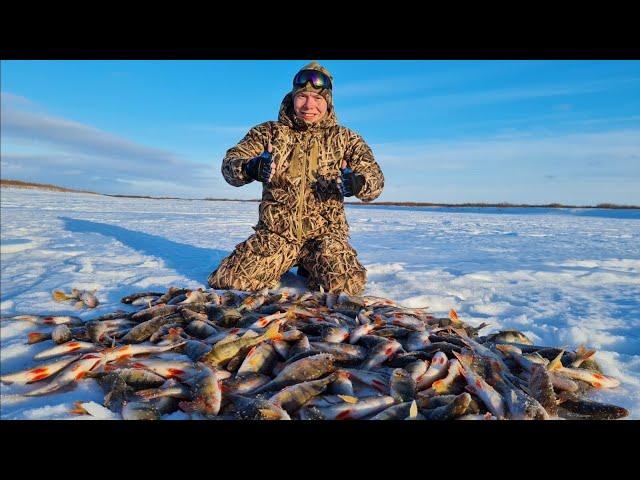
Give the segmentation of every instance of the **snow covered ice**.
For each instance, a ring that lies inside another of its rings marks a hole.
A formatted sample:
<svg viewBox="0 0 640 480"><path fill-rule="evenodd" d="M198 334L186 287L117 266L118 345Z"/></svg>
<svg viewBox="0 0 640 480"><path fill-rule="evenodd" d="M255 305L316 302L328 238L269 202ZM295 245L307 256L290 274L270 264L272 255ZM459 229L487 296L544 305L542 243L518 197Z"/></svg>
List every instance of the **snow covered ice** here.
<svg viewBox="0 0 640 480"><path fill-rule="evenodd" d="M425 208L347 206L347 215L351 230L351 242L369 273L365 294L388 297L407 307L428 307L432 313L445 317L451 307L468 324L490 323L481 334L507 329L521 330L537 344L575 349L581 344L594 349L604 373L620 379L620 388L596 391L593 399L626 407L632 419L640 419L640 210L559 209ZM258 202L136 199L10 188L1 189L1 284L0 309L3 316L23 313L73 315L86 319L119 309L130 309L119 301L123 296L140 291L165 291L172 285L188 288L206 287L206 277L235 246L252 234L258 215ZM88 419L70 413L77 401L91 405L96 418L112 418L92 402L100 405L105 394L94 380L83 380L72 390L32 398L19 395L30 387L3 384L0 391L0 419ZM46 343L25 345L27 332L45 330L28 322L4 321L0 327L0 364L3 375L34 366L33 355L49 347ZM94 310L75 310L71 304L54 302L50 293L56 289L68 291L73 287L96 291L101 304ZM301 278L287 273L282 285L301 288ZM166 419L188 418L181 412Z"/></svg>

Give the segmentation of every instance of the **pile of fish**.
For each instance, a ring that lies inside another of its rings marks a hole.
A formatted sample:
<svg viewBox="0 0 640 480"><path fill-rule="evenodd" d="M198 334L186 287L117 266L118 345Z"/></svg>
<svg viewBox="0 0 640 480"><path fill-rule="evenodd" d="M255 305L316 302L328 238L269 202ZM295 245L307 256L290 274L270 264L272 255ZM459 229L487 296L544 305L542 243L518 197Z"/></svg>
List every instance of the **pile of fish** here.
<svg viewBox="0 0 640 480"><path fill-rule="evenodd" d="M630 413L623 408L586 399L592 389L615 388L620 381L603 374L593 358L595 351L581 347L574 351L534 345L522 332L508 330L480 337L479 332L486 324L474 328L460 320L454 310L442 319L427 312L427 308L407 308L385 298L316 292L293 294L286 291L247 292L185 289L172 287L166 292L141 292L121 299L131 311L120 310L87 321L71 316L16 315L2 320L21 320L49 326L50 330L29 333L27 343L52 342L52 346L33 357L43 363L25 371L0 376L3 383L35 384L26 396L43 395L70 388L82 378L98 382L106 393L103 406L125 419L157 419L181 410L194 419L406 420L525 419L617 419ZM89 413L78 401L74 413Z"/></svg>

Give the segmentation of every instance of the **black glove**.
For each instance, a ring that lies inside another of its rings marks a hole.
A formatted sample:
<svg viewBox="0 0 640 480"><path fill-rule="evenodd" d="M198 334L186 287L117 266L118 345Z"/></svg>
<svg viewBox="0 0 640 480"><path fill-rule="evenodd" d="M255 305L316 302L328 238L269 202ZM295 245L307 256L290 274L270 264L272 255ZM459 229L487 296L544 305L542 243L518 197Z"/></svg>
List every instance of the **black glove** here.
<svg viewBox="0 0 640 480"><path fill-rule="evenodd" d="M252 159L244 165L244 173L252 179L263 183L267 182L271 174L272 162L272 154L266 151L264 151L261 155Z"/></svg>
<svg viewBox="0 0 640 480"><path fill-rule="evenodd" d="M340 187L341 192L344 197L350 197L358 194L361 190L364 185L364 176L360 174L354 172L350 168L346 168L342 171Z"/></svg>

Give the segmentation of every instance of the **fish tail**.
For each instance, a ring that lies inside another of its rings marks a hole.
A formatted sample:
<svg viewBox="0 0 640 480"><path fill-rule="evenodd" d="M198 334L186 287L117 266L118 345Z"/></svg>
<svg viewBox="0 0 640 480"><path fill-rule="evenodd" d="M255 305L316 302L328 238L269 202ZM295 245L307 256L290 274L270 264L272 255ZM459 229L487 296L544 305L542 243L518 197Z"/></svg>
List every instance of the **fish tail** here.
<svg viewBox="0 0 640 480"><path fill-rule="evenodd" d="M553 371L558 370L558 369L563 367L561 360L562 357L564 353L564 350L561 350L557 357L549 363L548 368L547 366L548 371Z"/></svg>
<svg viewBox="0 0 640 480"><path fill-rule="evenodd" d="M410 407L409 416L411 418L416 418L418 414L418 409L417 404L415 400L413 400Z"/></svg>
<svg viewBox="0 0 640 480"><path fill-rule="evenodd" d="M338 397L344 401L344 402L353 404L358 403L359 399L357 397L348 395L337 395Z"/></svg>
<svg viewBox="0 0 640 480"><path fill-rule="evenodd" d="M54 290L52 293L53 300L57 302L58 302L71 299L72 297L59 290Z"/></svg>
<svg viewBox="0 0 640 480"><path fill-rule="evenodd" d="M432 389L436 392L440 394L445 392L444 391L446 390L446 386L442 380L436 380L431 386Z"/></svg>
<svg viewBox="0 0 640 480"><path fill-rule="evenodd" d="M32 344L42 342L52 337L50 336L52 335L41 332L32 332L27 335L28 339L26 344Z"/></svg>
<svg viewBox="0 0 640 480"><path fill-rule="evenodd" d="M279 335L279 329L280 325L276 322L266 331L265 336L266 339L274 339L278 337Z"/></svg>
<svg viewBox="0 0 640 480"><path fill-rule="evenodd" d="M74 408L72 408L69 412L69 413L79 415L88 415L89 413L82 405L82 401L77 401L75 402L74 403Z"/></svg>
<svg viewBox="0 0 640 480"><path fill-rule="evenodd" d="M572 363L577 367L582 364L586 360L592 358L595 354L597 350L588 350L584 345L580 345L576 351L576 360Z"/></svg>

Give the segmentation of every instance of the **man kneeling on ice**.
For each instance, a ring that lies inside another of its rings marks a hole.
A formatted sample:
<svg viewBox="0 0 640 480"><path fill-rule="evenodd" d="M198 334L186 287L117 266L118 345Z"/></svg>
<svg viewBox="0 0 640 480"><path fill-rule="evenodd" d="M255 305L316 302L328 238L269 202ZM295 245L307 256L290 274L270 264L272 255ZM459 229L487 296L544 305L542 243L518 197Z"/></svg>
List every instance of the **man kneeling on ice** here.
<svg viewBox="0 0 640 480"><path fill-rule="evenodd" d="M345 197L355 196L365 202L372 201L380 195L384 185L384 178L370 148L358 134L338 124L332 100L332 75L317 62L312 62L294 75L292 92L287 93L281 104L278 121L269 121L256 126L235 146L228 150L222 164L222 173L227 183L239 187L255 180L264 183L256 233L238 245L209 277L209 285L216 289L256 290L276 287L282 275L295 265L309 277L309 288L357 295L363 293L366 280L366 270L357 259L357 252L348 244L348 229L343 202Z"/></svg>

